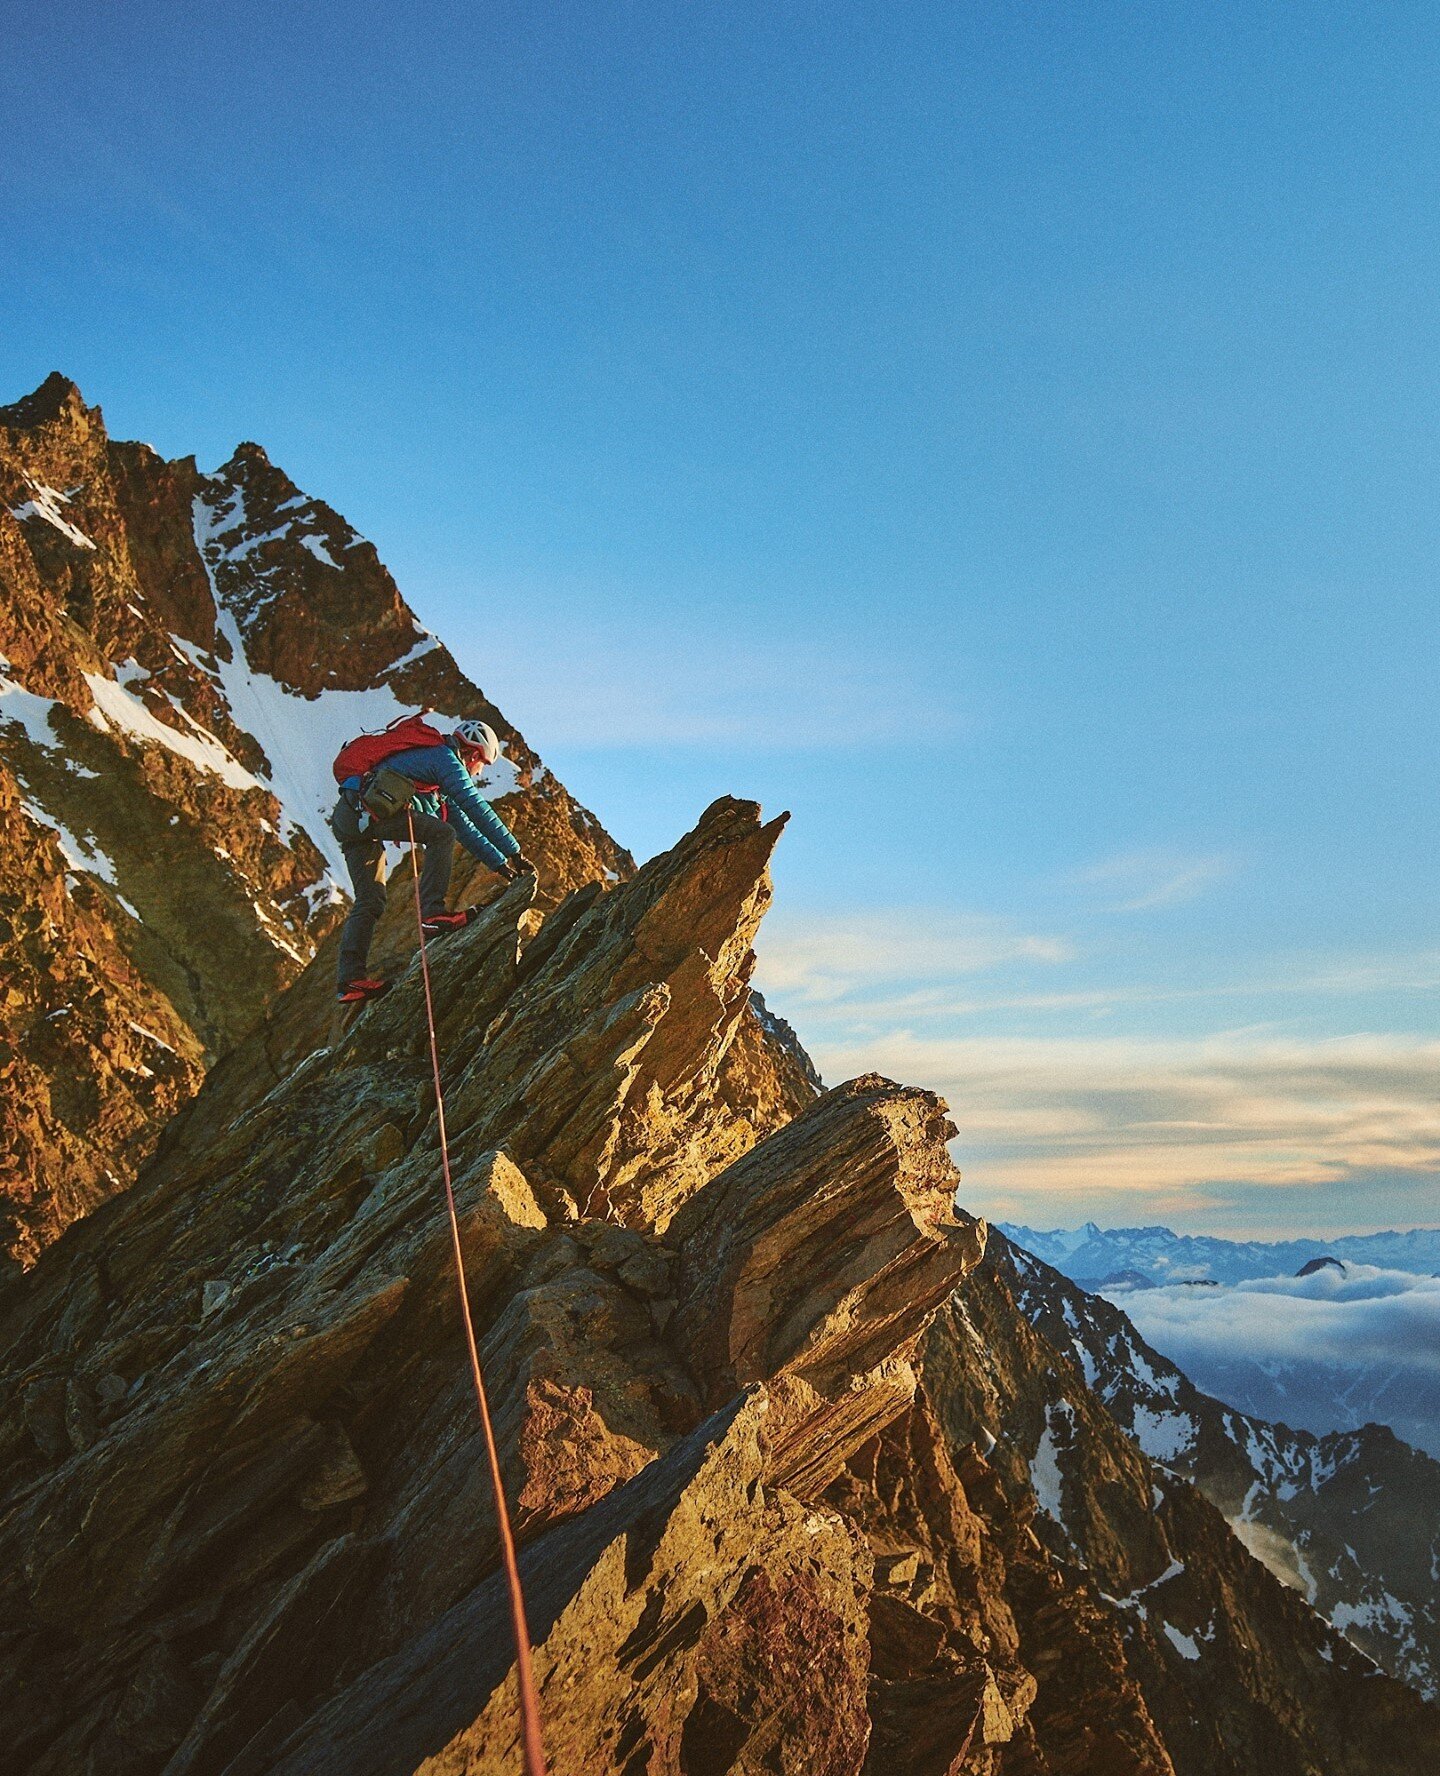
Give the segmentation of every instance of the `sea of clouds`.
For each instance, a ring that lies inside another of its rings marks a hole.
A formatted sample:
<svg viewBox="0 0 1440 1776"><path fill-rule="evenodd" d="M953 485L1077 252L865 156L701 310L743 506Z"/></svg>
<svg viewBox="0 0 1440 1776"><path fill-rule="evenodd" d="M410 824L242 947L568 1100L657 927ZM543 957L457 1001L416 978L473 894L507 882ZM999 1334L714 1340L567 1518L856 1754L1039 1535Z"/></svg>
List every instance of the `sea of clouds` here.
<svg viewBox="0 0 1440 1776"><path fill-rule="evenodd" d="M1308 1276L1262 1278L1224 1287L1166 1286L1150 1289L1106 1291L1153 1347L1178 1365L1203 1391L1252 1414L1318 1432L1353 1429L1366 1422L1386 1424L1404 1440L1440 1459L1440 1278L1348 1263L1342 1272L1329 1266Z"/></svg>

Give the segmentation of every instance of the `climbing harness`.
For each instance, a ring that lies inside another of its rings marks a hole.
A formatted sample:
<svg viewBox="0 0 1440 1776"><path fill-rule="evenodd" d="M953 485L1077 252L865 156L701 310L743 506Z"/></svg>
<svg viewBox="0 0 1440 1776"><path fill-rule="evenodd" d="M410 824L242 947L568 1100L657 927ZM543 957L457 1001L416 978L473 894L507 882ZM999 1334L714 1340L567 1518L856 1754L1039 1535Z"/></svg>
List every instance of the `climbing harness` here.
<svg viewBox="0 0 1440 1776"><path fill-rule="evenodd" d="M449 1158L435 1019L420 895L420 881L412 813L407 807L415 906L442 1168L458 1290L475 1393L483 1429L497 1516L515 1646L520 1722L525 1776L547 1776L548 1768L543 1747L538 1700L533 1679L530 1642L523 1593L496 1442L480 1361L464 1270L463 1252Z"/></svg>

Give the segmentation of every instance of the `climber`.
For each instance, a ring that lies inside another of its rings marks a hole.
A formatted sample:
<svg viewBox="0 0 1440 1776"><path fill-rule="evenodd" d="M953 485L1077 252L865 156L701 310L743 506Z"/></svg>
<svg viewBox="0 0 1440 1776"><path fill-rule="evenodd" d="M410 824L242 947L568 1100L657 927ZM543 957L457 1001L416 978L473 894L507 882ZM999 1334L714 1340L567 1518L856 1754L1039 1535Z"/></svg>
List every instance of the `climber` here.
<svg viewBox="0 0 1440 1776"><path fill-rule="evenodd" d="M333 767L342 790L330 820L354 886L354 904L342 932L336 992L341 1003L359 1003L388 991L389 982L366 976L366 965L373 934L386 905L386 842L407 842L412 836L425 850L419 885L423 932L431 940L462 928L479 909L444 910L456 841L489 868L509 881L534 872L513 834L478 791L475 779L501 756L500 740L488 723L469 719L458 721L447 736L420 717L404 717L380 735L365 735L343 748Z"/></svg>

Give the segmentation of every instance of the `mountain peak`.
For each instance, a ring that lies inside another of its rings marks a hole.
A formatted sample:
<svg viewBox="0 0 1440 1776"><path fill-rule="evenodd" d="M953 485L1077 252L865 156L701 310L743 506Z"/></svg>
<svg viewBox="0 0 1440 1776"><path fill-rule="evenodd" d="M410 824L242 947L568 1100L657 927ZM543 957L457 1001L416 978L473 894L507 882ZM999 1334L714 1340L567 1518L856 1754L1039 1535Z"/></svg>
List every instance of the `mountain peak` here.
<svg viewBox="0 0 1440 1776"><path fill-rule="evenodd" d="M165 1121L200 1085L206 1065L236 1045L342 918L347 872L326 819L335 795L329 762L345 739L421 707L488 720L508 744L484 785L493 800L526 791L508 813L554 893L630 873L631 862L569 796L410 609L373 549L330 507L300 491L257 443L244 442L218 476L109 436L74 384L58 374L0 412L0 884L6 903L2 944L11 992L0 1027L0 1045L13 1068L0 1114L0 1148L11 1162L0 1185L0 1271L30 1263L67 1223L130 1183ZM305 1026L310 1048L324 1041L330 1007L323 994L317 1027Z"/></svg>
<svg viewBox="0 0 1440 1776"><path fill-rule="evenodd" d="M264 447L254 441L246 440L238 444L227 464L222 468L221 473L238 466L274 467Z"/></svg>
<svg viewBox="0 0 1440 1776"><path fill-rule="evenodd" d="M75 418L89 412L77 385L57 371L52 373L31 393L12 404L0 406L0 426L15 430L31 430L63 418Z"/></svg>
<svg viewBox="0 0 1440 1776"><path fill-rule="evenodd" d="M1344 1262L1328 1254L1310 1259L1294 1273L1297 1278L1305 1278L1327 1269L1333 1269L1343 1275L1347 1272Z"/></svg>
<svg viewBox="0 0 1440 1776"><path fill-rule="evenodd" d="M1035 1772L1077 1768L1305 1776L1343 1742L1347 1776L1440 1764L1440 1724L1256 1564L1141 1421L1132 1442L1066 1356L1070 1336L1108 1304L1082 1305L1055 1344L1022 1316L1023 1254L1007 1284L978 1224L955 1206L954 1127L936 1096L867 1074L823 1095L800 1046L749 987L780 820L728 796L638 872L410 610L372 545L247 441L215 475L112 439L73 387L56 378L22 404L33 430L0 430L0 955L6 964L0 1152L16 1157L0 1198L0 1510L0 1611L9 1684L0 1689L0 1734L17 1769L98 1768L139 1776L395 1776L421 1767L510 1768L516 1749L497 1514L476 1486L495 1460L523 1552L536 1678L556 1770L629 1771ZM336 746L418 707L490 720L507 744L483 783L535 872L503 887L467 855L453 888L476 915L422 961L410 884L396 882L370 961L394 990L345 1021L334 1003L345 868L329 825ZM451 1276L456 1241L496 1414L483 1457ZM425 1041L440 1020L447 1140Z"/></svg>

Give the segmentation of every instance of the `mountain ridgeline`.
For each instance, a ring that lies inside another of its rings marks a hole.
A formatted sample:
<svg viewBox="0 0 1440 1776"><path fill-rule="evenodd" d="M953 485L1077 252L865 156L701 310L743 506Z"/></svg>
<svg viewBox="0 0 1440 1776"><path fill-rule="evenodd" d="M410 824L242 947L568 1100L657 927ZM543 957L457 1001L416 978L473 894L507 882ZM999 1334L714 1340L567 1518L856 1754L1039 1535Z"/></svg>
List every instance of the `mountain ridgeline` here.
<svg viewBox="0 0 1440 1776"><path fill-rule="evenodd" d="M1091 1224L1074 1231L1010 1230L1011 1239L1087 1290L1121 1306L1134 1326L1208 1395L1225 1401L1251 1419L1285 1424L1321 1436L1385 1426L1406 1443L1440 1460L1440 1371L1433 1356L1440 1333L1440 1232L1430 1229L1346 1236L1329 1241L1243 1242L1174 1233L1165 1227L1101 1230Z"/></svg>
<svg viewBox="0 0 1440 1776"><path fill-rule="evenodd" d="M1152 1460L1195 1483L1255 1554L1382 1667L1434 1700L1440 1695L1440 1464L1378 1424L1321 1436L1241 1412L1199 1391L1177 1367L1147 1345L1118 1306L1084 1291L1031 1254L992 1232L990 1262L1005 1275L1020 1310L1057 1350L1063 1351L1113 1418Z"/></svg>
<svg viewBox="0 0 1440 1776"><path fill-rule="evenodd" d="M1083 1287L1092 1288L1120 1275L1157 1286L1176 1282L1230 1284L1287 1274L1298 1274L1324 1260L1365 1264L1428 1275L1440 1273L1440 1229L1419 1229L1363 1235L1343 1235L1331 1240L1244 1241L1177 1233L1164 1226L1104 1229L1089 1221L1079 1229L1046 1231L1000 1223L1000 1231L1014 1244L1035 1255Z"/></svg>
<svg viewBox="0 0 1440 1776"><path fill-rule="evenodd" d="M516 1681L494 1519L450 1266L422 987L403 905L381 933L398 984L342 1030L332 1026L333 866L318 818L333 741L401 706L482 713L505 735L512 774L495 784L539 877L484 889L481 916L434 951L434 991L463 1257L521 1554L547 1747L555 1776L1373 1776L1440 1763L1440 1712L1362 1653L1232 1530L1233 1496L1151 1438L1036 1278L958 1204L952 1124L934 1095L870 1075L823 1090L791 1031L749 989L782 819L728 797L638 871L409 614L370 547L247 445L215 477L106 439L96 412L58 378L0 416L6 614L4 911L12 1270L0 1283L0 1722L12 1766L33 1776L440 1776L519 1769Z"/></svg>

